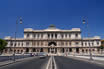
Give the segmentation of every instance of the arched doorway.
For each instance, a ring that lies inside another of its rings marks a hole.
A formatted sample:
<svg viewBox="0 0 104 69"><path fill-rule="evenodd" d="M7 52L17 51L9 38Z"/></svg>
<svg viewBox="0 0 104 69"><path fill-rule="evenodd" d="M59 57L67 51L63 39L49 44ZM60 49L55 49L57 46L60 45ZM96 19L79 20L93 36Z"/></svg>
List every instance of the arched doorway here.
<svg viewBox="0 0 104 69"><path fill-rule="evenodd" d="M36 52L36 50L37 49L33 48L33 52Z"/></svg>
<svg viewBox="0 0 104 69"><path fill-rule="evenodd" d="M79 53L79 48L76 48L76 53Z"/></svg>
<svg viewBox="0 0 104 69"><path fill-rule="evenodd" d="M48 49L48 53L55 54L57 53L57 48L55 48L57 45L57 43L52 41L53 42L49 42L48 44L49 48Z"/></svg>
<svg viewBox="0 0 104 69"><path fill-rule="evenodd" d="M29 51L29 48L26 48L26 53L30 52Z"/></svg>

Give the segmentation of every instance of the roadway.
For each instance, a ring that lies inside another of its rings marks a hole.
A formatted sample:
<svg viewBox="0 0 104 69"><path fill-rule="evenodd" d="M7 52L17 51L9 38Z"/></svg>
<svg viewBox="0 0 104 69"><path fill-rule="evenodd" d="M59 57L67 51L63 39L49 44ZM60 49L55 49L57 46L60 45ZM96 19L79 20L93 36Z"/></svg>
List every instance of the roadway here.
<svg viewBox="0 0 104 69"><path fill-rule="evenodd" d="M23 61L14 63L12 64L1 67L0 68L1 69L41 69L45 68L46 65L48 61L49 57L44 58L46 59L35 58L28 60Z"/></svg>
<svg viewBox="0 0 104 69"><path fill-rule="evenodd" d="M90 63L88 62L77 60L71 58L59 56L55 56L54 58L55 58L57 68L60 69L104 69L104 66L99 65ZM49 57L44 58L46 59L34 58L32 59L19 62L16 62L16 63L1 67L0 68L1 69L45 69L46 66L49 59Z"/></svg>
<svg viewBox="0 0 104 69"><path fill-rule="evenodd" d="M63 57L56 56L55 58L56 64L58 69L104 69L104 67L103 66L99 66L99 65L86 62L78 60L76 60L71 58Z"/></svg>

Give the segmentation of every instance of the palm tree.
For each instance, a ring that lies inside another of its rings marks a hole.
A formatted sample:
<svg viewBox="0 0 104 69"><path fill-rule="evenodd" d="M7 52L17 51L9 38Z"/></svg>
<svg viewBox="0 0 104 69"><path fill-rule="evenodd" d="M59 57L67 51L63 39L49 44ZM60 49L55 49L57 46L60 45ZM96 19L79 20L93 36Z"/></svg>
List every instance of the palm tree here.
<svg viewBox="0 0 104 69"><path fill-rule="evenodd" d="M0 54L2 54L4 49L5 49L5 48L7 44L7 42L5 40L1 39L0 40Z"/></svg>

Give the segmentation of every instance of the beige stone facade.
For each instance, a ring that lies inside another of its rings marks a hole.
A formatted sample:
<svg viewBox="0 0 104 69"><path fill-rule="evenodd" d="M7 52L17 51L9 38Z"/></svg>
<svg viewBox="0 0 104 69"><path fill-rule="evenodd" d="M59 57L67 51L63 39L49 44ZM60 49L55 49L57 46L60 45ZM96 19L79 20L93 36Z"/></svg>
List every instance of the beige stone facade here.
<svg viewBox="0 0 104 69"><path fill-rule="evenodd" d="M97 48L101 45L100 38L101 37L96 36L92 38L82 38L81 33L81 32L80 28L73 28L70 30L66 30L58 29L54 26L53 25L49 26L47 29L41 30L33 30L32 28L28 28L24 29L24 38L16 38L16 41L15 38L9 37L5 37L5 39L8 43L8 46L7 44L5 51L4 49L4 53L13 53L13 51L14 49L17 54L30 53L45 52L53 54L63 54L61 53L75 54L73 53L81 54L85 53L88 54L90 49L88 48L91 48L92 53L99 53L99 48Z"/></svg>

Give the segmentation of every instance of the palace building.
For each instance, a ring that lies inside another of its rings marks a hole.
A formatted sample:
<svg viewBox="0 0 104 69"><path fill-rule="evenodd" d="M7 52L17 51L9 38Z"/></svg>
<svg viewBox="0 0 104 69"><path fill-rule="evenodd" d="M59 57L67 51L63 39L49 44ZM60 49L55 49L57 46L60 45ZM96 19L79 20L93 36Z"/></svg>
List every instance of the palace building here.
<svg viewBox="0 0 104 69"><path fill-rule="evenodd" d="M89 51L92 51L92 53L99 53L99 48L101 44L101 40L99 36L97 36L90 38L82 38L81 33L81 32L80 28L73 28L70 30L64 30L56 28L54 25L50 25L47 29L39 30L35 30L31 28L25 28L24 31L24 38L16 38L16 39L9 36L7 37L5 37L5 39L8 43L8 46L7 44L5 51L4 49L4 53L8 53L9 54L13 53L14 49L16 54L30 53L45 52L53 54L57 54L66 53L72 54L75 53L80 54L84 53L89 54Z"/></svg>

